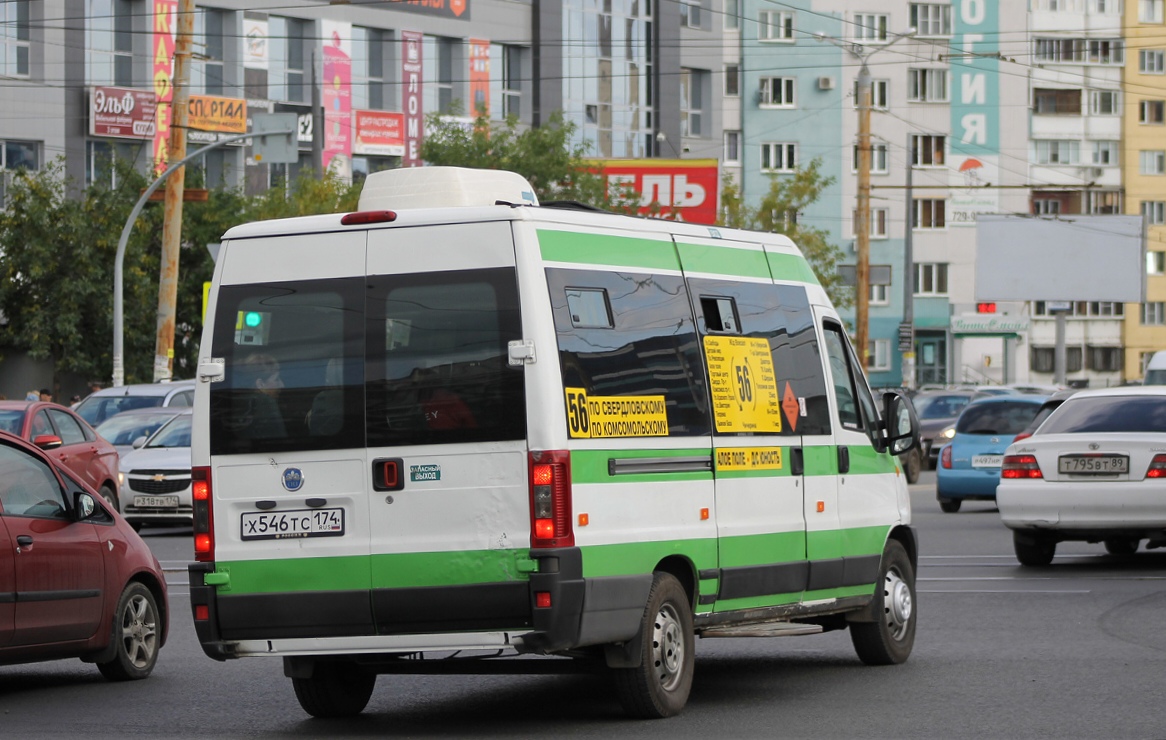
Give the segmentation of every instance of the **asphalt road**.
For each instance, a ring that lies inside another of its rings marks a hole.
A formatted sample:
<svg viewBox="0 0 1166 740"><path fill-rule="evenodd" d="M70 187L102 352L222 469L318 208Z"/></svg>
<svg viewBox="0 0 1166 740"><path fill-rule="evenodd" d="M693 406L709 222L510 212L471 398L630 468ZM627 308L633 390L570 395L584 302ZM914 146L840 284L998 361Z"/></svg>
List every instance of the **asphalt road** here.
<svg viewBox="0 0 1166 740"><path fill-rule="evenodd" d="M934 500L934 474L928 473L912 489L922 554L918 578L919 631L912 659L902 666L871 668L858 663L846 632L802 637L698 640L695 684L687 710L675 719L647 722L626 720L603 679L591 676L381 677L367 711L359 717L342 721L311 720L302 712L277 660L254 659L217 663L202 655L190 622L185 570L190 553L189 533L146 529L147 539L168 571L174 617L171 636L151 679L131 684L107 684L93 667L74 661L0 667L0 736L8 738L141 737L225 738L242 737L461 737L938 738L1166 738L1166 708L1160 693L1166 669L1166 551L1141 552L1127 559L1106 555L1100 545L1062 545L1051 568L1021 569L1013 558L1010 536L990 503L968 503L959 514L941 514Z"/></svg>

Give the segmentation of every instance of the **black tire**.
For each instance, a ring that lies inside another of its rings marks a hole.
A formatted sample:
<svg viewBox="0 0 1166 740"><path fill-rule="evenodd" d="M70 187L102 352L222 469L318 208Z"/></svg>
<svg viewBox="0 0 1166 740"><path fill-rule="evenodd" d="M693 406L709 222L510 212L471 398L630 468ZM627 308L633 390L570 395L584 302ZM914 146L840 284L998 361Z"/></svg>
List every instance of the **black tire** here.
<svg viewBox="0 0 1166 740"><path fill-rule="evenodd" d="M922 453L917 447L907 453L903 461L903 466L906 478L909 484L917 483L923 466Z"/></svg>
<svg viewBox="0 0 1166 740"><path fill-rule="evenodd" d="M849 625L851 640L859 659L867 665L889 665L904 663L912 652L916 629L917 617L914 568L902 544L890 539L885 547L875 592L873 608L878 620L872 622L854 622Z"/></svg>
<svg viewBox="0 0 1166 740"><path fill-rule="evenodd" d="M375 686L376 674L368 672L350 663L338 663L320 662L315 665L311 678L293 678L294 692L301 706L308 714L318 718L337 718L357 715L367 706Z"/></svg>
<svg viewBox="0 0 1166 740"><path fill-rule="evenodd" d="M692 686L695 647L692 610L689 596L678 580L670 574L657 572L654 578L641 624L641 666L634 668L612 669L614 685L621 705L630 717L647 719L665 718L678 714L686 704Z"/></svg>
<svg viewBox="0 0 1166 740"><path fill-rule="evenodd" d="M131 582L123 591L114 613L111 638L115 647L115 654L111 660L98 664L98 668L106 679L113 681L139 680L148 677L155 666L161 642L159 630L159 612L152 592L141 583Z"/></svg>
<svg viewBox="0 0 1166 740"><path fill-rule="evenodd" d="M119 500L116 491L108 484L103 484L99 492L103 499L116 511L120 512Z"/></svg>
<svg viewBox="0 0 1166 740"><path fill-rule="evenodd" d="M1131 555L1137 552L1140 542L1138 538L1112 538L1104 540L1104 546L1107 552L1114 555Z"/></svg>
<svg viewBox="0 0 1166 740"><path fill-rule="evenodd" d="M1014 549L1018 561L1022 566L1037 567L1050 565L1055 555L1056 541L1050 537L1042 533L1030 531L1024 532L1015 529L1013 533Z"/></svg>
<svg viewBox="0 0 1166 740"><path fill-rule="evenodd" d="M956 513L961 509L962 500L957 498L936 497L942 512L947 513Z"/></svg>

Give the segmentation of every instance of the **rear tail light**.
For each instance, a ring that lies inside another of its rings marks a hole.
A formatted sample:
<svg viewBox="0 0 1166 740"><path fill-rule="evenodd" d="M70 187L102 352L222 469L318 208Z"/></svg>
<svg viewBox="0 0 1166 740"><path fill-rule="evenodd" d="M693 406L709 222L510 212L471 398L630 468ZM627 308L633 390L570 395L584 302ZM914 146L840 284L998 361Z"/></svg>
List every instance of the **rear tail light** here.
<svg viewBox="0 0 1166 740"><path fill-rule="evenodd" d="M530 452L530 498L531 520L531 546L535 548L574 547L574 537L571 524L572 512L569 451Z"/></svg>
<svg viewBox="0 0 1166 740"><path fill-rule="evenodd" d="M1001 471L1001 477L1005 479L1041 479L1043 476L1035 456L1030 454L1006 455L1003 459Z"/></svg>
<svg viewBox="0 0 1166 740"><path fill-rule="evenodd" d="M951 446L947 445L941 449L941 466L945 469L952 469L952 455Z"/></svg>
<svg viewBox="0 0 1166 740"><path fill-rule="evenodd" d="M1166 454L1156 454L1152 460L1146 474L1146 478L1166 478Z"/></svg>
<svg viewBox="0 0 1166 740"><path fill-rule="evenodd" d="M199 562L214 562L214 543L211 470L209 467L193 467L192 474L193 530L195 559Z"/></svg>

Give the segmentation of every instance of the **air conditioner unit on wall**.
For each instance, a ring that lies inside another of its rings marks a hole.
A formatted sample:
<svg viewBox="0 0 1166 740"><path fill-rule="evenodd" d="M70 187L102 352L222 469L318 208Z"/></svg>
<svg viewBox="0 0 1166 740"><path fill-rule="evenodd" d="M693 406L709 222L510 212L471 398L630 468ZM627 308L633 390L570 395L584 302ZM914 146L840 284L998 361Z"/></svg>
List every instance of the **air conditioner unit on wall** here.
<svg viewBox="0 0 1166 740"><path fill-rule="evenodd" d="M817 77L817 86L819 90L832 90L835 86L835 81L833 77L825 76Z"/></svg>

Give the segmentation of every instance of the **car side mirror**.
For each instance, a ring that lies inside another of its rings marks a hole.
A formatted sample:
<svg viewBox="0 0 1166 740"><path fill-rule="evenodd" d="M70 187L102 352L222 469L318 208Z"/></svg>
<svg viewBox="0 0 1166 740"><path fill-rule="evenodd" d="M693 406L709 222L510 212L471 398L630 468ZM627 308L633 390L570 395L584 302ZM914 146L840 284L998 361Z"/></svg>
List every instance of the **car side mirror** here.
<svg viewBox="0 0 1166 740"><path fill-rule="evenodd" d="M32 441L34 445L43 450L50 450L58 448L63 445L63 441L59 436L46 434L36 436Z"/></svg>
<svg viewBox="0 0 1166 740"><path fill-rule="evenodd" d="M79 491L74 494L74 512L76 521L84 521L92 518L99 508L92 495L83 491Z"/></svg>
<svg viewBox="0 0 1166 740"><path fill-rule="evenodd" d="M139 449L144 446L145 443L148 438L148 436L143 435L133 440L132 445L133 449Z"/></svg>
<svg viewBox="0 0 1166 740"><path fill-rule="evenodd" d="M920 438L919 423L912 404L904 395L895 391L890 391L883 394L884 411L883 416L885 427L884 431L886 448L892 455L899 456L912 449L920 446Z"/></svg>

